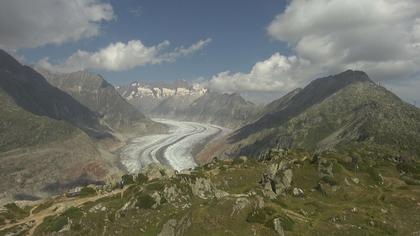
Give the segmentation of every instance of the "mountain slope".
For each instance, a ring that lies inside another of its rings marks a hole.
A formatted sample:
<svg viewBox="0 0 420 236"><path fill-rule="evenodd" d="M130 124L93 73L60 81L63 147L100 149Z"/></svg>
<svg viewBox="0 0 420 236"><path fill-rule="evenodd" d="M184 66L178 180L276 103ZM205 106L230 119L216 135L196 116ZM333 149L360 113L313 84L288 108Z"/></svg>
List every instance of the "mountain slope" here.
<svg viewBox="0 0 420 236"><path fill-rule="evenodd" d="M279 107L264 115L257 121L238 130L224 141L231 145L226 149L224 154L228 156L237 154L256 155L269 146L275 146L291 148L303 148L309 150L320 150L345 147L350 144L372 144L385 146L412 153L420 153L420 148L418 144L420 140L420 110L406 103L384 88L377 85L371 81L365 73L356 71L347 71L340 74L316 80L293 96L285 103L281 103Z"/></svg>
<svg viewBox="0 0 420 236"><path fill-rule="evenodd" d="M245 124L254 118L258 110L256 105L243 99L239 94L228 94L209 91L205 94L196 100L183 110L177 111L177 117L187 120L216 124L224 127L235 128Z"/></svg>
<svg viewBox="0 0 420 236"><path fill-rule="evenodd" d="M97 138L110 137L107 129L98 122L99 116L75 100L69 95L49 84L41 75L31 68L22 65L4 51L0 50L0 88L12 98L17 105L34 114L40 116L46 116L56 120L64 120L80 128L91 136Z"/></svg>
<svg viewBox="0 0 420 236"><path fill-rule="evenodd" d="M37 116L27 111L16 105L11 97L9 97L0 87L0 152L23 147L28 147L48 143L54 141L63 141L69 136L82 131L64 121L55 120L44 116Z"/></svg>
<svg viewBox="0 0 420 236"><path fill-rule="evenodd" d="M132 104L142 111L152 116L171 119L192 121L210 123L231 128L237 128L255 119L260 112L260 108L252 103L245 100L238 94L228 94L211 91L196 85L191 85L184 81L176 81L172 84L164 84L150 85L139 82L135 82L127 86L118 87L118 91Z"/></svg>
<svg viewBox="0 0 420 236"><path fill-rule="evenodd" d="M81 71L67 74L61 73L53 73L41 68L36 69L54 86L64 91L69 94L82 104L89 108L91 110L96 112L101 115L101 120L111 127L112 129L120 131L128 130L132 130L133 126L142 124L146 127L144 131L158 125L145 117L141 112L136 109L130 104L117 92L115 88L99 75L92 74L85 71Z"/></svg>
<svg viewBox="0 0 420 236"><path fill-rule="evenodd" d="M104 127L99 124L98 115L76 101L72 97L47 83L43 77L28 67L20 65L17 61L4 52L0 50L0 180L0 203L4 200L9 201L14 198L23 199L29 199L46 196L71 187L81 182L93 182L105 179L121 171L113 166L112 160L106 151L102 151L97 141L106 142L113 141L102 137L112 137Z"/></svg>

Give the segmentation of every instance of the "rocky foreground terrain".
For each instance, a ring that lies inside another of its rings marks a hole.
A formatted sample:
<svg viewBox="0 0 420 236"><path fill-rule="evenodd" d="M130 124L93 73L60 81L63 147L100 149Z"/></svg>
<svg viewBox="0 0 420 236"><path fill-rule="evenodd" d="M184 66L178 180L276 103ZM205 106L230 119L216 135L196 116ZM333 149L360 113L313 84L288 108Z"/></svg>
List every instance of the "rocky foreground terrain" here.
<svg viewBox="0 0 420 236"><path fill-rule="evenodd" d="M240 157L234 160L214 161L196 169L178 173L164 166L152 165L135 175L124 175L122 179L125 185L122 189L115 185L89 186L82 189L76 197L59 196L28 205L24 203L10 204L3 207L0 214L0 235L22 235L26 233L37 235L417 235L420 229L420 162L415 157L401 156L393 150L375 149L369 146L363 149L350 149L339 152L326 152L315 154L300 150L269 149L256 160Z"/></svg>

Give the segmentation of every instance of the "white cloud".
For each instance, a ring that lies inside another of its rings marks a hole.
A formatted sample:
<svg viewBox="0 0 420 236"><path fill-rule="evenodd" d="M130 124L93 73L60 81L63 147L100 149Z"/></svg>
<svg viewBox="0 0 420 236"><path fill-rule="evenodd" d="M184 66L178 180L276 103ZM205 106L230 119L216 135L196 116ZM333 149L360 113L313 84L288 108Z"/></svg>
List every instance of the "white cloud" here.
<svg viewBox="0 0 420 236"><path fill-rule="evenodd" d="M147 47L139 40L133 40L126 43L119 42L110 44L110 45L95 52L91 52L80 50L73 54L62 63L58 64L51 64L48 58L44 58L38 62L38 66L54 71L69 72L87 69L99 69L111 71L119 71L128 70L139 66L159 64L165 62L174 62L177 58L191 55L202 49L211 42L211 39L205 39L197 42L189 47L178 47L170 52L164 52L170 45L170 41L164 41L158 45Z"/></svg>
<svg viewBox="0 0 420 236"><path fill-rule="evenodd" d="M207 82L207 86L214 89L228 92L241 91L287 91L296 87L300 84L299 78L308 76L308 71L300 69L308 65L308 62L300 59L294 56L288 57L276 53L266 60L256 63L249 73L232 73L228 71L220 73L214 76Z"/></svg>
<svg viewBox="0 0 420 236"><path fill-rule="evenodd" d="M98 35L100 32L101 23L115 18L112 6L99 0L73 0L69 1L57 0L7 0L5 1L0 1L0 47L9 50L15 50L23 48L33 48L49 44L60 44L71 41L76 41L83 38L89 38Z"/></svg>
<svg viewBox="0 0 420 236"><path fill-rule="evenodd" d="M309 81L319 76L334 74L347 69L354 69L366 71L373 80L391 81L410 78L420 71L420 1L416 0L310 0L291 0L283 13L277 15L267 28L268 33L273 39L286 43L289 47L292 55L286 57L276 53L270 59L257 63L249 73L231 73L225 72L213 77L209 83L214 89L242 91L255 90L267 91L282 90L287 91L292 87L303 86ZM267 67L263 70L256 70L263 65L275 65Z"/></svg>

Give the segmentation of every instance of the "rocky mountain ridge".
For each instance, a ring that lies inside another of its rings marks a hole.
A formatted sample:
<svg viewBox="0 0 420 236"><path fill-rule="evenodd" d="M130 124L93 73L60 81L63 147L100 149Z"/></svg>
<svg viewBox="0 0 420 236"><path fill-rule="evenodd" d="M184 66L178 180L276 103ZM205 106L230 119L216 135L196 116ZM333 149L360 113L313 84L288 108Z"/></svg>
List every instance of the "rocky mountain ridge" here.
<svg viewBox="0 0 420 236"><path fill-rule="evenodd" d="M266 112L257 120L239 129L221 142L216 153L225 157L241 155L257 156L269 146L277 146L285 148L300 148L317 151L343 148L349 145L362 145L366 144L381 145L386 148L392 147L403 152L420 153L419 146L415 144L420 142L420 109L408 104L389 91L373 82L369 78L364 72L356 71L347 71L336 75L315 80L303 89L295 91L276 101L266 107ZM225 148L220 148L223 144Z"/></svg>
<svg viewBox="0 0 420 236"><path fill-rule="evenodd" d="M36 68L47 80L51 84L69 94L82 104L89 108L91 110L97 112L100 116L101 121L113 129L114 131L125 132L132 130L134 126L140 127L137 131L145 133L159 129L164 130L164 127L159 127L159 124L156 123L147 118L138 110L121 97L117 90L101 76L85 71L81 71L70 73L54 73L41 68Z"/></svg>
<svg viewBox="0 0 420 236"><path fill-rule="evenodd" d="M207 92L207 89L197 86L191 85L184 81L176 81L171 84L150 84L143 82L134 82L126 86L118 86L116 87L119 92L125 99L136 107L141 111L147 114L152 113L155 108L163 101L169 98L173 98L175 100L184 100L186 104L191 102L203 95Z"/></svg>
<svg viewBox="0 0 420 236"><path fill-rule="evenodd" d="M138 108L151 116L172 119L210 123L230 128L237 128L255 119L260 110L260 107L246 100L236 93L230 94L211 91L198 85L191 85L184 81L180 81L164 85L166 87L156 87L139 82L135 82L129 85L129 88L125 87L118 87L119 92L132 104Z"/></svg>

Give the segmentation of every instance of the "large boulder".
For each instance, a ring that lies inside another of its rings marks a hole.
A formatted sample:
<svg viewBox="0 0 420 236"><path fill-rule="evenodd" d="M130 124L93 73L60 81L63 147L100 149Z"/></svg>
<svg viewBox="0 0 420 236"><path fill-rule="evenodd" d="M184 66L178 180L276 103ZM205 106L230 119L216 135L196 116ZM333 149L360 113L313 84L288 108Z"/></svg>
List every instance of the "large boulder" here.
<svg viewBox="0 0 420 236"><path fill-rule="evenodd" d="M278 163L271 164L265 173L264 173L260 182L263 187L263 192L266 197L275 198L279 195L284 195L291 187L293 173L291 168L291 164L287 161L283 160Z"/></svg>

